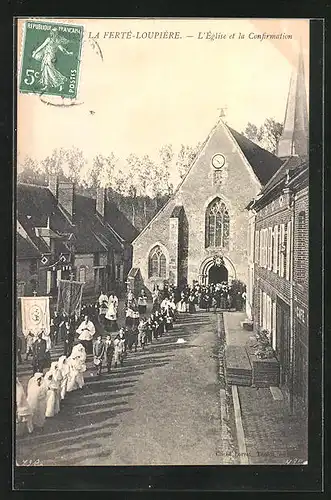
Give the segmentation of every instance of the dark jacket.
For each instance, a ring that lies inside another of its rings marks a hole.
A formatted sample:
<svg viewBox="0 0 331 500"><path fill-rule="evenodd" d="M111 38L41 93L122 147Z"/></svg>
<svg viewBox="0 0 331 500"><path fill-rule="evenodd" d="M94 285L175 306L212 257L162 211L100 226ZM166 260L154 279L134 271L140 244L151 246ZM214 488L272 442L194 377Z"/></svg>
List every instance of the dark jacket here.
<svg viewBox="0 0 331 500"><path fill-rule="evenodd" d="M106 360L112 358L114 351L114 347L113 340L109 345L106 341L105 344L105 358Z"/></svg>
<svg viewBox="0 0 331 500"><path fill-rule="evenodd" d="M45 359L46 355L46 351L47 345L45 340L44 339L40 339L35 341L32 347L33 355L34 358L41 360Z"/></svg>
<svg viewBox="0 0 331 500"><path fill-rule="evenodd" d="M94 356L99 358L104 357L105 351L105 345L103 341L100 342L96 341L93 345L93 354Z"/></svg>

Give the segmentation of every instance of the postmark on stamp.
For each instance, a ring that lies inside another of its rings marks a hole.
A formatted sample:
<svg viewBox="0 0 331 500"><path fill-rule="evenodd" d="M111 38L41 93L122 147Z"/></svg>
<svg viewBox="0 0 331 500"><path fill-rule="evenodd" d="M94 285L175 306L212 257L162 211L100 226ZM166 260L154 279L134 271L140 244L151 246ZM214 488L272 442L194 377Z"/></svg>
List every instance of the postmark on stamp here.
<svg viewBox="0 0 331 500"><path fill-rule="evenodd" d="M57 96L64 98L76 98L78 93L79 77L81 57L81 53L84 27L79 25L58 23L59 22L26 21L24 27L23 51L21 61L19 90L23 93L31 93L40 95Z"/></svg>

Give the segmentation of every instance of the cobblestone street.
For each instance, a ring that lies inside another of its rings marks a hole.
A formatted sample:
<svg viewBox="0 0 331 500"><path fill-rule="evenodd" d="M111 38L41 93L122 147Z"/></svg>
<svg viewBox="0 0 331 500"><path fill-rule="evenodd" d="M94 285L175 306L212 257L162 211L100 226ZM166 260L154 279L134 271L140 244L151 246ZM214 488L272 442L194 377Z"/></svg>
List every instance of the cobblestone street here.
<svg viewBox="0 0 331 500"><path fill-rule="evenodd" d="M110 375L105 374L97 381L90 362L85 376L86 384L83 390L68 394L58 415L46 421L43 431L17 439L17 461L20 465L26 460L37 460L44 465L165 465L187 464L211 465L222 463L222 448L219 409L218 353L217 315L199 312L194 315L183 314L175 325L174 330L149 346L146 350L129 354L122 368L115 369ZM187 341L183 344L176 344L178 337Z"/></svg>

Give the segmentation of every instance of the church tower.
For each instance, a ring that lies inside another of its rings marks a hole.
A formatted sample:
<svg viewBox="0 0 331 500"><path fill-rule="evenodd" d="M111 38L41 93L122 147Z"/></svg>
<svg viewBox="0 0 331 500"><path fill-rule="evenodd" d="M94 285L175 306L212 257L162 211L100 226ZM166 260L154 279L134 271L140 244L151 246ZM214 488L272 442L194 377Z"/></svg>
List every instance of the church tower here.
<svg viewBox="0 0 331 500"><path fill-rule="evenodd" d="M293 156L298 156L303 158L308 156L308 150L309 132L308 117L307 100L305 84L304 64L303 59L302 48L300 47L297 66L294 69L292 74L286 108L283 131L278 144L277 152L277 156L284 160Z"/></svg>

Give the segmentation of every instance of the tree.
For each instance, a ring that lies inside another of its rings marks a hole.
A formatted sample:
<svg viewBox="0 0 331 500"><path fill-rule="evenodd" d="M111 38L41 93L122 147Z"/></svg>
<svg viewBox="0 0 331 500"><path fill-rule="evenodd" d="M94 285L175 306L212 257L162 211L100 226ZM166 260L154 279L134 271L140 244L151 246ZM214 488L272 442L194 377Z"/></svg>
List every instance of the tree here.
<svg viewBox="0 0 331 500"><path fill-rule="evenodd" d="M283 130L283 125L275 120L274 118L267 118L262 125L258 127L250 122L246 126L242 134L255 143L261 147L269 151L274 154L276 154L278 142Z"/></svg>
<svg viewBox="0 0 331 500"><path fill-rule="evenodd" d="M87 161L84 156L82 151L75 147L69 149L64 152L64 157L65 163L67 167L67 171L65 173L69 180L76 184L80 184L82 170L85 165Z"/></svg>
<svg viewBox="0 0 331 500"><path fill-rule="evenodd" d="M107 156L102 155L98 155L98 160L102 165L102 167L100 175L100 180L101 184L105 187L113 187L114 185L114 170L118 160L112 152Z"/></svg>
<svg viewBox="0 0 331 500"><path fill-rule="evenodd" d="M132 215L132 225L135 226L136 219L135 214L136 216L136 208L137 186L137 179L139 160L137 156L132 154L126 159L127 165L127 172L124 178L124 183L126 194L130 197L131 201Z"/></svg>
<svg viewBox="0 0 331 500"><path fill-rule="evenodd" d="M124 197L126 192L126 176L123 171L120 169L114 174L113 187L114 192L118 193L118 208L121 209L121 201Z"/></svg>
<svg viewBox="0 0 331 500"><path fill-rule="evenodd" d="M163 192L168 195L171 195L173 191L173 186L170 182L170 168L174 157L174 153L172 149L172 145L168 144L160 148L159 152L161 163L161 174L163 186Z"/></svg>
<svg viewBox="0 0 331 500"><path fill-rule="evenodd" d="M201 147L200 141L196 146L192 146L186 145L186 146L182 144L179 152L177 156L176 164L179 174L180 178L183 179L196 157Z"/></svg>
<svg viewBox="0 0 331 500"><path fill-rule="evenodd" d="M67 154L64 148L55 148L50 155L45 158L42 162L42 167L46 175L47 179L48 179L50 175L57 175L63 178L64 176L63 166L66 161L66 156Z"/></svg>
<svg viewBox="0 0 331 500"><path fill-rule="evenodd" d="M39 185L45 185L47 182L44 174L43 173L39 163L35 160L30 157L26 156L24 159L23 163L18 166L17 178L19 182L34 184Z"/></svg>
<svg viewBox="0 0 331 500"><path fill-rule="evenodd" d="M138 159L137 167L137 171L139 195L143 198L143 204L144 224L147 225L147 203L148 195L150 180L152 173L155 168L155 165L148 155L145 155L140 162Z"/></svg>
<svg viewBox="0 0 331 500"><path fill-rule="evenodd" d="M96 155L92 160L92 165L87 174L86 183L87 186L92 188L96 190L100 185L100 178L102 170L103 164L101 155Z"/></svg>

